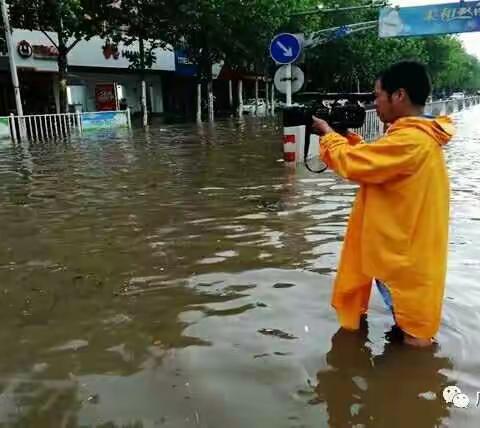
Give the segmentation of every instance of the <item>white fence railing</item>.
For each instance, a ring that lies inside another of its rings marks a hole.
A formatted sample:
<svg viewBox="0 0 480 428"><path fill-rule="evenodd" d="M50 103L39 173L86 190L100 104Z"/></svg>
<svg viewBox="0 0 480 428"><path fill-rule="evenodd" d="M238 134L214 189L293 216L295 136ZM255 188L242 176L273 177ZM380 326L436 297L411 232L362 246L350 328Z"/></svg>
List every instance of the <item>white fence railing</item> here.
<svg viewBox="0 0 480 428"><path fill-rule="evenodd" d="M49 114L16 116L0 117L0 138L10 138L14 141L28 140L29 141L45 141L68 137L75 133L81 134L83 131L120 128L122 127L131 128L130 110L124 110L122 111L112 111L73 113Z"/></svg>
<svg viewBox="0 0 480 428"><path fill-rule="evenodd" d="M480 104L480 96L475 96L462 99L454 99L435 101L426 105L425 110L426 114L435 116L446 115L461 111L474 105ZM367 110L364 126L361 128L354 131L358 132L367 141L373 140L381 136L384 131L384 126L378 117L375 110Z"/></svg>
<svg viewBox="0 0 480 428"><path fill-rule="evenodd" d="M81 122L80 113L67 113L63 114L48 114L40 115L10 116L10 127L13 141L26 139L33 141L43 141L58 138L62 138L70 135L77 130L81 131Z"/></svg>

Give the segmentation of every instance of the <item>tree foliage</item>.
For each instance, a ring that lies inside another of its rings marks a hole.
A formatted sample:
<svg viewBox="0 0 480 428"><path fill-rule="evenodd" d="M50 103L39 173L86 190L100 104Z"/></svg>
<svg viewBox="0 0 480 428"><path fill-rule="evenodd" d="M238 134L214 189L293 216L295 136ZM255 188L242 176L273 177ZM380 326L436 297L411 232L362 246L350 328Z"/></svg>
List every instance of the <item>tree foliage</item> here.
<svg viewBox="0 0 480 428"><path fill-rule="evenodd" d="M426 64L432 75L434 90L440 92L444 91L462 90L471 91L480 89L480 63L478 59L466 53L457 36L439 36L379 39L376 28L370 31L356 33L348 37L332 41L307 51L304 65L306 69L309 88L330 91L355 90L358 83L362 90L370 90L378 73L387 66L402 59L416 59ZM378 19L378 11L374 9L366 9L349 13L337 13L330 15L319 15L306 18L299 25L299 29L307 34L323 28ZM363 5L371 2L362 0L349 0L348 5ZM340 1L326 0L324 4L332 7Z"/></svg>
<svg viewBox="0 0 480 428"><path fill-rule="evenodd" d="M151 68L156 61L155 49L159 48L170 49L178 40L183 21L186 17L185 12L189 13L182 2L174 2L167 0L102 0L97 3L96 8L99 14L104 17L104 25L101 35L116 44L122 42L126 47L131 46L138 41L141 49L126 49L126 56L130 63L130 68L142 71Z"/></svg>

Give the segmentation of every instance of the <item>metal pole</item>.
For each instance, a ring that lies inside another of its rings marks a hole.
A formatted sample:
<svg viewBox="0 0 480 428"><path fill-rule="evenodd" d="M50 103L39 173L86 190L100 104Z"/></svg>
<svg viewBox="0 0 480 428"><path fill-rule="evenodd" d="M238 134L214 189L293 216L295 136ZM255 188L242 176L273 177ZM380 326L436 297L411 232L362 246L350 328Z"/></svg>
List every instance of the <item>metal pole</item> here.
<svg viewBox="0 0 480 428"><path fill-rule="evenodd" d="M243 113L243 82L244 81L240 80L238 82L238 92L239 108L238 113L239 117L242 117Z"/></svg>
<svg viewBox="0 0 480 428"><path fill-rule="evenodd" d="M292 65L288 63L286 70L285 80L286 82L286 105L291 107L292 103Z"/></svg>
<svg viewBox="0 0 480 428"><path fill-rule="evenodd" d="M7 8L6 2L5 0L1 0L1 5L2 13L5 30L5 34L8 51L10 68L11 74L12 82L14 89L16 105L17 112L17 116L23 116L23 110L19 85L17 70L15 61L14 50L11 32Z"/></svg>
<svg viewBox="0 0 480 428"><path fill-rule="evenodd" d="M304 11L293 12L288 16L301 16L317 14L333 13L350 11L375 8L380 8L386 6L387 2L375 2L369 5L357 6L340 7L330 8L320 8L312 9Z"/></svg>

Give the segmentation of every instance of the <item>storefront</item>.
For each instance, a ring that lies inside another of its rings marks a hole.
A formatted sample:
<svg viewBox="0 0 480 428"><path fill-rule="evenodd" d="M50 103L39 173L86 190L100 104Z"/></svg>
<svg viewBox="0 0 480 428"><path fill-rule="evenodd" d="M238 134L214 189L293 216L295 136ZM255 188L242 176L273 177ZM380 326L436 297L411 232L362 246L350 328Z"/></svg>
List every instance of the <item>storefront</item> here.
<svg viewBox="0 0 480 428"><path fill-rule="evenodd" d="M165 108L172 118L187 119L193 119L195 114L197 91L197 66L191 63L187 57L186 53L180 50L175 50L175 73L169 74L166 78L165 82L170 90L165 97Z"/></svg>
<svg viewBox="0 0 480 428"><path fill-rule="evenodd" d="M141 81L139 73L129 69L130 64L125 54L127 48L121 44L115 47L99 37L94 37L87 41L80 41L70 52L68 58L68 86L67 93L70 110L94 111L112 108L116 109L129 107L133 113L141 112ZM19 77L24 108L24 113L43 113L59 111L58 78L58 51L46 35L41 32L15 29L13 33L13 41L16 48L15 55ZM160 114L164 112L165 81L175 71L175 59L173 51L165 49L155 49L156 61L151 70L146 70L147 94L147 107L152 114ZM6 115L15 104L9 99L14 96L9 79L8 61L4 55L0 64L0 107ZM56 42L57 38L55 33L48 33L49 37ZM127 49L136 50L137 46L133 44ZM9 101L1 100L3 94Z"/></svg>
<svg viewBox="0 0 480 428"><path fill-rule="evenodd" d="M134 114L141 112L141 79L138 72L129 69L130 64L126 56L127 48L121 44L115 46L97 36L87 41L82 41L69 53L69 103L73 105L80 105L83 111L105 110L114 105L118 108L130 108ZM145 72L145 79L147 86L147 107L152 114L161 114L165 111L164 104L165 93L168 86L164 84L167 79L175 70L174 51L155 49L156 61L151 68ZM138 46L134 43L127 49L133 51L137 50Z"/></svg>
<svg viewBox="0 0 480 428"><path fill-rule="evenodd" d="M57 61L58 53L53 45L42 33L23 30L14 30L12 37L15 49L14 53L21 90L24 114L55 112L57 108L58 96L55 89L58 70ZM0 63L1 74L0 79L0 116L16 112L15 104L7 53L3 51Z"/></svg>

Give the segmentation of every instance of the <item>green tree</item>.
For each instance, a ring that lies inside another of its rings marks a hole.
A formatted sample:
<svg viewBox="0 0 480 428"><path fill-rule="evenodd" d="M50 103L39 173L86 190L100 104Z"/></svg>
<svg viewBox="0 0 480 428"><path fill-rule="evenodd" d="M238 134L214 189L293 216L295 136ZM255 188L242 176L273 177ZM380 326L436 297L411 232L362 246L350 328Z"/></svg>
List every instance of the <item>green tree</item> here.
<svg viewBox="0 0 480 428"><path fill-rule="evenodd" d="M480 87L480 71L478 59L467 54L456 36L434 36L424 37L380 39L377 34L377 27L368 31L356 33L342 39L330 41L311 49L306 50L304 67L306 68L307 84L311 90L339 91L351 91L360 86L362 90L370 90L378 72L393 62L403 59L416 59L425 63L433 76L434 89L438 91L466 90L473 91ZM326 14L316 14L300 16L288 24L295 30L310 34L323 29L341 25L372 21L378 19L378 8L356 10L352 12L338 12ZM372 4L368 0L351 0L344 2L333 0L326 0L322 2L327 8L335 8L338 3L340 7Z"/></svg>
<svg viewBox="0 0 480 428"><path fill-rule="evenodd" d="M92 0L10 0L10 14L12 27L42 31L58 51L59 87L60 111L65 112L67 108L67 90L68 54L77 44L80 40L89 38L100 33L103 19L96 12L96 2ZM57 40L52 39L48 32L56 32Z"/></svg>
<svg viewBox="0 0 480 428"><path fill-rule="evenodd" d="M258 72L264 69L268 63L267 46L271 37L288 19L288 15L293 9L307 2L300 0L193 0L191 8L192 12L190 20L182 27L183 46L192 60L198 67L198 85L206 84L208 104L209 118L213 119L212 64L222 61L233 67L243 68L251 66Z"/></svg>

